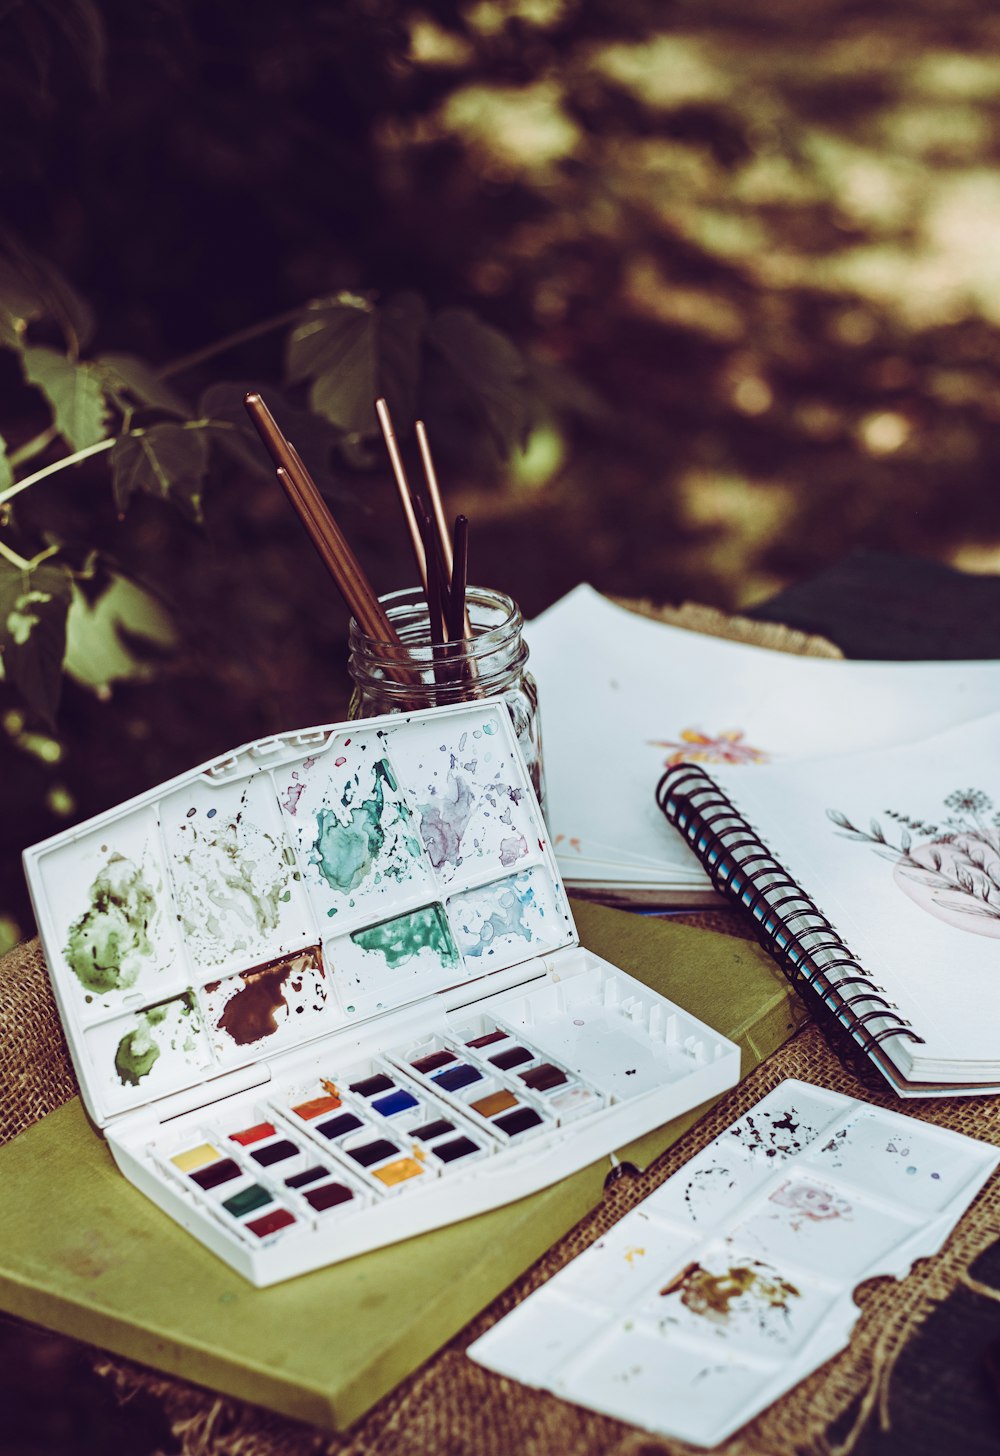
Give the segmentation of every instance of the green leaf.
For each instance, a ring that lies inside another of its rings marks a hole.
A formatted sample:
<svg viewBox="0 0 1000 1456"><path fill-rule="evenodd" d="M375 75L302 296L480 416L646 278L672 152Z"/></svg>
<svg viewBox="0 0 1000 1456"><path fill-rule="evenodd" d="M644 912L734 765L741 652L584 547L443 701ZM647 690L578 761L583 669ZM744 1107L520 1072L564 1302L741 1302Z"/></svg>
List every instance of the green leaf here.
<svg viewBox="0 0 1000 1456"><path fill-rule="evenodd" d="M0 344L18 351L24 348L26 328L29 322L43 315L44 308L37 289L30 286L22 274L9 259L0 255Z"/></svg>
<svg viewBox="0 0 1000 1456"><path fill-rule="evenodd" d="M27 347L22 354L25 377L44 393L52 409L56 428L74 451L83 449L105 438L107 417L106 405L99 373L91 363L79 364L48 347Z"/></svg>
<svg viewBox="0 0 1000 1456"><path fill-rule="evenodd" d="M23 348L24 341L22 320L6 302L0 296L0 346L19 351Z"/></svg>
<svg viewBox="0 0 1000 1456"><path fill-rule="evenodd" d="M71 579L65 568L47 561L28 573L0 561L0 641L5 675L17 688L30 706L50 724L54 724L59 701L66 641L66 622L71 593Z"/></svg>
<svg viewBox="0 0 1000 1456"><path fill-rule="evenodd" d="M114 498L119 512L125 513L136 490L170 502L197 520L201 520L201 495L208 464L208 445L203 428L190 428L165 421L146 429L137 429L121 437L110 452Z"/></svg>
<svg viewBox="0 0 1000 1456"><path fill-rule="evenodd" d="M458 387L472 402L503 456L508 456L525 443L532 416L532 403L524 362L519 352L507 337L466 310L451 307L434 315L427 330L428 343L450 366Z"/></svg>
<svg viewBox="0 0 1000 1456"><path fill-rule="evenodd" d="M132 355L111 353L98 356L92 361L106 390L116 395L126 395L133 405L143 405L173 413L185 419L190 418L191 412L186 402L165 383L140 359Z"/></svg>
<svg viewBox="0 0 1000 1456"><path fill-rule="evenodd" d="M6 312L13 323L18 348L23 345L25 327L34 320L50 319L58 325L64 336L68 351L76 355L90 342L96 327L92 310L54 265L28 250L9 234L0 235L3 251L0 255L0 312Z"/></svg>
<svg viewBox="0 0 1000 1456"><path fill-rule="evenodd" d="M0 436L0 491L4 490L12 484L14 479L13 472L7 452L6 443Z"/></svg>
<svg viewBox="0 0 1000 1456"><path fill-rule="evenodd" d="M178 639L172 618L160 601L133 581L112 571L105 589L91 602L74 582L67 623L65 670L76 681L103 697L108 696L112 683L124 680L147 680L155 669L155 656L173 647Z"/></svg>
<svg viewBox="0 0 1000 1456"><path fill-rule="evenodd" d="M311 408L349 435L366 436L376 432L375 398L385 395L398 431L406 431L414 419L420 368L420 351L427 318L427 307L417 294L402 291L377 307L366 299L344 294L313 302L288 338L285 367L290 382L310 381L309 400Z"/></svg>

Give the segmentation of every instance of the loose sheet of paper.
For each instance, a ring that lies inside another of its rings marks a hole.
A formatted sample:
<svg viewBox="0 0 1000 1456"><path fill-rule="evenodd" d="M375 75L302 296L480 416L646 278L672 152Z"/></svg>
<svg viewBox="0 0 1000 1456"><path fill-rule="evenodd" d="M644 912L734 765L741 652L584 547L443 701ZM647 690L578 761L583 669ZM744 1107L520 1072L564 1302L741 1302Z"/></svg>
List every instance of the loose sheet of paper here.
<svg viewBox="0 0 1000 1456"><path fill-rule="evenodd" d="M859 1282L880 1273L904 1277L915 1259L938 1250L1000 1160L1000 1152L984 1143L804 1083L788 1079L760 1101L592 1245L473 1344L468 1355L489 1369L654 1432L708 1447L723 1440L846 1345L859 1314L851 1293Z"/></svg>
<svg viewBox="0 0 1000 1456"><path fill-rule="evenodd" d="M655 784L667 766L686 759L753 772L767 764L911 741L1000 707L1000 662L899 663L857 662L806 658L706 636L645 619L615 605L586 586L579 586L528 626L531 668L538 681L546 760L546 815L562 873L568 881L705 887L706 877L694 855L664 820L654 801Z"/></svg>

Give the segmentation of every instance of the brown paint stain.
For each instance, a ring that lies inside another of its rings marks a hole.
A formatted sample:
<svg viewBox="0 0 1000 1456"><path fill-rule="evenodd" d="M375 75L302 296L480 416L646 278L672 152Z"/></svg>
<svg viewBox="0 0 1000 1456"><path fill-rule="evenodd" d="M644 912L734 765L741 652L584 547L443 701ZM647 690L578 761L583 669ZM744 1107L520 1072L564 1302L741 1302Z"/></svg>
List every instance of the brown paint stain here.
<svg viewBox="0 0 1000 1456"><path fill-rule="evenodd" d="M306 968L323 973L319 947L314 947L287 958L278 958L240 974L244 986L231 997L225 1006L217 1024L238 1046L261 1040L277 1031L280 1010L288 1005L284 993L285 984L293 974L300 976ZM205 989L213 993L222 982L216 982Z"/></svg>
<svg viewBox="0 0 1000 1456"><path fill-rule="evenodd" d="M800 1292L794 1285L774 1275L764 1265L737 1265L720 1274L714 1274L695 1263L690 1263L660 1291L661 1297L679 1292L681 1301L692 1313L704 1316L717 1323L724 1322L732 1312L732 1304L746 1294L772 1308L786 1309L789 1298L798 1297Z"/></svg>

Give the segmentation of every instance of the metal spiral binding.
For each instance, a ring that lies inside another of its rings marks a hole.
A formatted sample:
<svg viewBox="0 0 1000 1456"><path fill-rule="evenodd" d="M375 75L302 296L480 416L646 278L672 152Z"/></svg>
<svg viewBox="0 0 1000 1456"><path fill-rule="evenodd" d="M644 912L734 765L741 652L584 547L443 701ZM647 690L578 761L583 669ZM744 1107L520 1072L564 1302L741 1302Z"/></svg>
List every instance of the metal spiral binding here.
<svg viewBox="0 0 1000 1456"><path fill-rule="evenodd" d="M703 863L716 889L750 910L759 942L778 964L806 1004L834 1052L861 1079L870 1082L880 1043L898 1035L918 1044L924 1042L855 957L829 919L767 849L756 832L704 770L689 762L667 769L656 788L657 803L668 820L679 830Z"/></svg>

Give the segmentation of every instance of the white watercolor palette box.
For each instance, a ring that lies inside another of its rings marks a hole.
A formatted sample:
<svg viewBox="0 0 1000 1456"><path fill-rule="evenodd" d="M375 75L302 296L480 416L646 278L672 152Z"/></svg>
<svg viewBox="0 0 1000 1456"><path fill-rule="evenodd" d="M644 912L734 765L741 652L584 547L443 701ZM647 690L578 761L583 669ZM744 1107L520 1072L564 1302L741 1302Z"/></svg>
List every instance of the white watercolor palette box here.
<svg viewBox="0 0 1000 1456"><path fill-rule="evenodd" d="M245 1277L262 1286L502 1204L548 1185L734 1084L740 1064L736 1046L621 970L581 948L536 799L504 704L482 702L288 733L245 746L25 852L25 867L48 965L87 1109L127 1178Z"/></svg>
<svg viewBox="0 0 1000 1456"><path fill-rule="evenodd" d="M877 1275L905 1276L915 1259L937 1251L1000 1161L1000 1152L988 1144L798 1081L786 1079L588 1248L471 1346L468 1353L487 1368L648 1430L705 1447L718 1444L845 1346L860 1312L851 1295L859 1282Z"/></svg>

